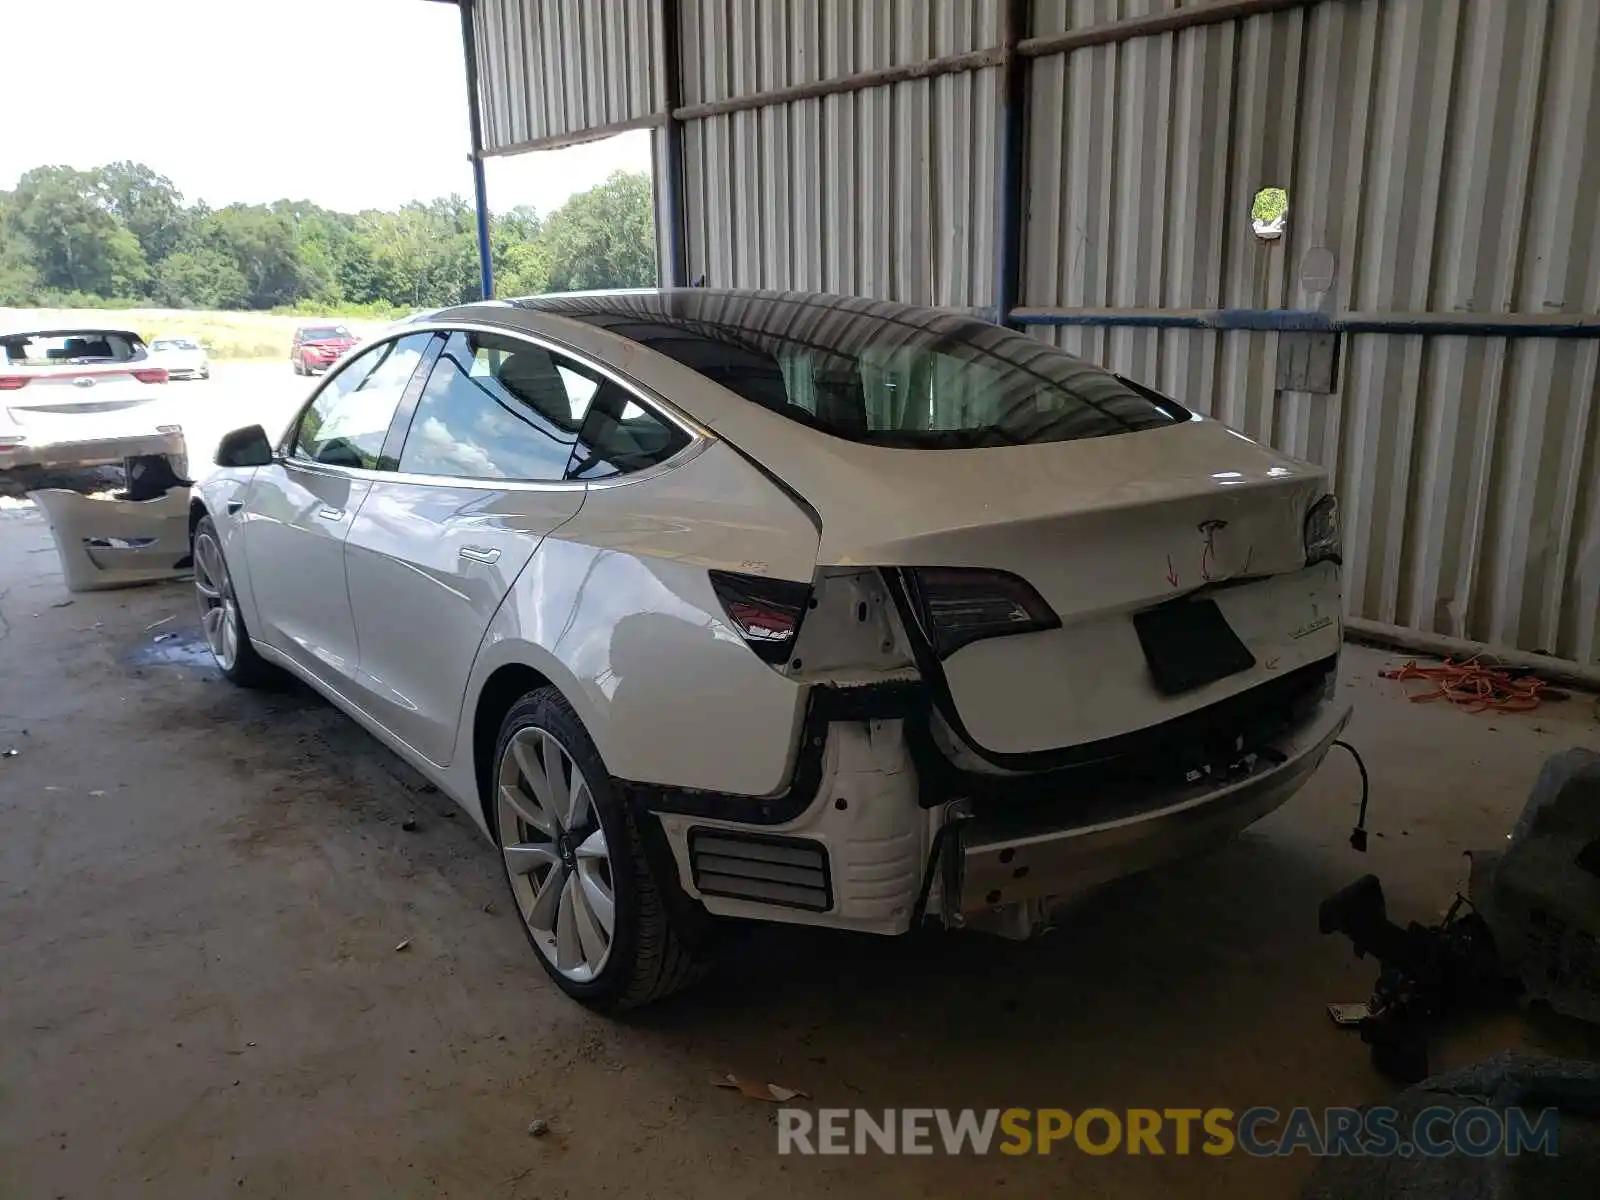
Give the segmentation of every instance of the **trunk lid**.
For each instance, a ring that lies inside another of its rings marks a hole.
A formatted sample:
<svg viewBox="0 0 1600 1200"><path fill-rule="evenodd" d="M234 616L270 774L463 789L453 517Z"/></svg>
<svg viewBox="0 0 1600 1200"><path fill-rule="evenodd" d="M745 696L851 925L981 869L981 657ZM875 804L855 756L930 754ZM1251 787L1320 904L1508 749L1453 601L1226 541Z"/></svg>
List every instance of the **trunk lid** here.
<svg viewBox="0 0 1600 1200"><path fill-rule="evenodd" d="M782 452L765 463L813 506L822 523L821 565L987 568L1018 575L1034 588L1060 619L1060 628L982 639L957 648L941 663L951 700L969 741L998 758L1080 746L1149 728L1337 655L1340 638L1338 572L1332 564L1305 565L1304 524L1309 509L1329 489L1322 469L1278 454L1215 422L1199 418L1167 427L1106 437L1008 447L934 451L889 449L845 441L788 424ZM1255 664L1175 695L1157 688L1133 615L1184 597L1215 603ZM770 441L745 440L746 451Z"/></svg>

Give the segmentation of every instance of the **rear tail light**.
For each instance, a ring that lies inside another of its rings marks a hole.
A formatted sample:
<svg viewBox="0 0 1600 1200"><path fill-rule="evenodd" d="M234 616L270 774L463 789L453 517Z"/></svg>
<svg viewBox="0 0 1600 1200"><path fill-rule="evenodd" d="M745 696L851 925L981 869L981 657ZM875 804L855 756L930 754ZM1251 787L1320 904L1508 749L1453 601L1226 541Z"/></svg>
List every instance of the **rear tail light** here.
<svg viewBox="0 0 1600 1200"><path fill-rule="evenodd" d="M145 383L168 383L168 372L166 368L156 367L158 368L143 368L133 370L132 375L139 381Z"/></svg>
<svg viewBox="0 0 1600 1200"><path fill-rule="evenodd" d="M712 569L709 573L713 588L729 619L748 646L764 661L776 665L786 663L795 644L799 628L810 598L810 585Z"/></svg>
<svg viewBox="0 0 1600 1200"><path fill-rule="evenodd" d="M25 376L0 376L0 390L19 390L29 382L29 378Z"/></svg>
<svg viewBox="0 0 1600 1200"><path fill-rule="evenodd" d="M1008 572L981 569L941 568L916 568L905 572L909 591L927 633L941 659L972 642L988 638L1056 628L1060 626L1059 618L1028 582Z"/></svg>

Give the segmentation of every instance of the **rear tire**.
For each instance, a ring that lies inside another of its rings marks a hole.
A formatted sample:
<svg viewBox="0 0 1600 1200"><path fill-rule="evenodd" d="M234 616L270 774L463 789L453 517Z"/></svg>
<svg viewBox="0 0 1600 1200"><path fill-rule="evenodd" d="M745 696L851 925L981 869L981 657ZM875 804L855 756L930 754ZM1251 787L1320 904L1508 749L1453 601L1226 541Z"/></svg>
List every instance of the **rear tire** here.
<svg viewBox="0 0 1600 1200"><path fill-rule="evenodd" d="M567 995L600 1012L615 1012L651 1003L697 980L707 966L669 909L651 872L635 817L621 797L580 719L557 688L545 687L527 693L507 714L496 743L489 819L502 853L502 866L526 935L545 971Z"/></svg>
<svg viewBox="0 0 1600 1200"><path fill-rule="evenodd" d="M238 604L221 546L221 539L211 518L207 514L196 525L191 545L197 600L201 614L202 631L215 663L224 677L238 686L249 688L271 687L282 681L282 673L255 651Z"/></svg>

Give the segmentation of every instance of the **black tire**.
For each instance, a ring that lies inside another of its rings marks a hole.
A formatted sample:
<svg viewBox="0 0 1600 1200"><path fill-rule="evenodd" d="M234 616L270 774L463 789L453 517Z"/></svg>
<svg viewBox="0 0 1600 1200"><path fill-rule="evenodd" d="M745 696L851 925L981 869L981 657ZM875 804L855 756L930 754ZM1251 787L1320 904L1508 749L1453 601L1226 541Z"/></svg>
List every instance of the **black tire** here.
<svg viewBox="0 0 1600 1200"><path fill-rule="evenodd" d="M203 610L207 604L199 589L204 570L196 555L202 538L209 538L215 546L226 576L221 585L235 602L227 609L235 626L236 649L231 665L226 665L212 646L213 661L223 676L235 685L246 688L270 688L281 686L285 677L279 668L263 659L254 649L242 614L233 591L231 570L227 568L220 537L210 516L206 514L196 525L191 538L191 554L197 579L197 599Z"/></svg>
<svg viewBox="0 0 1600 1200"><path fill-rule="evenodd" d="M673 915L650 868L635 817L618 792L586 728L558 689L546 686L527 693L508 712L497 739L490 785L489 824L499 846L504 844L496 797L500 769L514 735L529 728L543 730L556 737L588 782L593 807L608 844L615 905L614 927L608 959L592 980L580 982L563 975L542 949L522 910L503 854L502 871L523 931L543 968L566 994L596 1011L611 1013L652 1003L686 986L703 975L708 964L698 951L700 939L692 936Z"/></svg>

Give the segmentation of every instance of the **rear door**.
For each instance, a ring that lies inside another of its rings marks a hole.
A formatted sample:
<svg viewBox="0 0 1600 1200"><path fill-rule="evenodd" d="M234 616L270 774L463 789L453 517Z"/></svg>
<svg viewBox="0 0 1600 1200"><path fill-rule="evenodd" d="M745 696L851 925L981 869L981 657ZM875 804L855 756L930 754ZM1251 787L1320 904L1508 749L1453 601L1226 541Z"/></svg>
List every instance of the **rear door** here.
<svg viewBox="0 0 1600 1200"><path fill-rule="evenodd" d="M359 649L358 704L430 762L448 764L467 679L488 622L545 535L577 514L584 500L585 484L566 479L580 428L605 377L532 341L508 335L452 331L393 450L396 471L377 477L353 524L344 552Z"/></svg>
<svg viewBox="0 0 1600 1200"><path fill-rule="evenodd" d="M357 642L346 583L343 545L355 515L365 501L401 400L432 342L432 333L418 333L378 343L334 373L301 413L285 440L284 453L271 465L259 468L247 511L243 537L259 627L252 632L338 692L348 696L355 678Z"/></svg>

